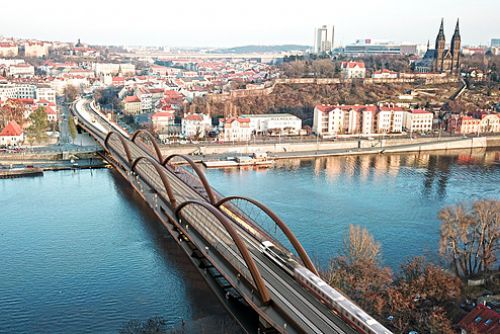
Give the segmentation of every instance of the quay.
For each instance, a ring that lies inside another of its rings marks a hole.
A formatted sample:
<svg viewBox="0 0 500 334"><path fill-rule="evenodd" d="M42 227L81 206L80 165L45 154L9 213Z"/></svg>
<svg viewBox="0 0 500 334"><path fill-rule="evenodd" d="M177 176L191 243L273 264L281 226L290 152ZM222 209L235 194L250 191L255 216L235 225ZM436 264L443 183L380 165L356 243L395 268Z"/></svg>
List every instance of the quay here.
<svg viewBox="0 0 500 334"><path fill-rule="evenodd" d="M28 177L43 176L43 169L39 168L23 168L17 169L18 168L14 169L0 170L0 179L17 178L24 177Z"/></svg>

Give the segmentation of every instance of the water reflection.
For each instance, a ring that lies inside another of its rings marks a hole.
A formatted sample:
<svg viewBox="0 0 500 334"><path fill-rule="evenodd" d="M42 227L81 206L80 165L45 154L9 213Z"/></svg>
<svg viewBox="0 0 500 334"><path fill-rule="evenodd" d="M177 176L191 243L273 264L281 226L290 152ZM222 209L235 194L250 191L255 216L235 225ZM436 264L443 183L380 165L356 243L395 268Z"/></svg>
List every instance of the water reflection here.
<svg viewBox="0 0 500 334"><path fill-rule="evenodd" d="M207 170L210 183L224 195L239 194L256 198L270 207L291 227L308 251L322 262L337 252L343 235L351 223L366 226L382 244L384 263L397 268L406 257L425 254L435 258L437 253L440 223L437 216L440 209L448 205L485 197L500 198L500 150L459 150L443 152L427 152L387 155L368 155L277 161L276 166L265 171Z"/></svg>

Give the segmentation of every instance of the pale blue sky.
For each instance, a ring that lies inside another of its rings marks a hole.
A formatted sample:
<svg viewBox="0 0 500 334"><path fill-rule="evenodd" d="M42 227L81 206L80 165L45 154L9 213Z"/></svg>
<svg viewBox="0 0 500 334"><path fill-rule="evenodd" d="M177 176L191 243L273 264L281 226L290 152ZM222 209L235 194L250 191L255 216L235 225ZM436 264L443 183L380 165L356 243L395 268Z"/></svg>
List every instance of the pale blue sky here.
<svg viewBox="0 0 500 334"><path fill-rule="evenodd" d="M451 37L456 19L460 17L463 44L489 44L491 38L500 36L500 0L421 0L417 1L395 0L360 0L356 1L316 0L301 1L291 0L211 0L133 0L110 1L104 0L26 0L21 2L9 1L0 3L0 36L29 37L48 40L75 41L79 37L85 42L100 44L131 45L204 46L233 46L249 44L277 44L292 43L312 45L314 28L323 24L336 24L336 42L350 43L359 38L370 38L397 41L407 41L425 44L428 39L434 40L442 16L445 20L445 34L448 41Z"/></svg>

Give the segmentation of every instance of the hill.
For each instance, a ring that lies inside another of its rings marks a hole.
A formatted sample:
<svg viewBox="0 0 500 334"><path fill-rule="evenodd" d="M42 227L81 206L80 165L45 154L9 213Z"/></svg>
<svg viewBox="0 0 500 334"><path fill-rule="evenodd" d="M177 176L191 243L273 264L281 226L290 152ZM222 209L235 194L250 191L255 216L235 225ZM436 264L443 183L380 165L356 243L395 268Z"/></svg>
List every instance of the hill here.
<svg viewBox="0 0 500 334"><path fill-rule="evenodd" d="M304 51L311 48L310 46L302 45L288 44L283 45L253 45L241 46L229 48L221 48L210 51L212 53L237 53L235 54L244 53L272 53L281 52L300 51Z"/></svg>

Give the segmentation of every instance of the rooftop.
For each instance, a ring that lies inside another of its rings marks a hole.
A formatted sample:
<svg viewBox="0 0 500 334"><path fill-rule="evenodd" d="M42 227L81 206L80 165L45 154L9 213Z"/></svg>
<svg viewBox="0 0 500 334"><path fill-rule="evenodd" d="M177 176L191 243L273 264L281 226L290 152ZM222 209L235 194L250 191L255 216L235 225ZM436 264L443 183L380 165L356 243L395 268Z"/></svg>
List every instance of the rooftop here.
<svg viewBox="0 0 500 334"><path fill-rule="evenodd" d="M4 129L0 132L0 136L19 136L23 134L23 131L21 127L14 121L10 121Z"/></svg>

